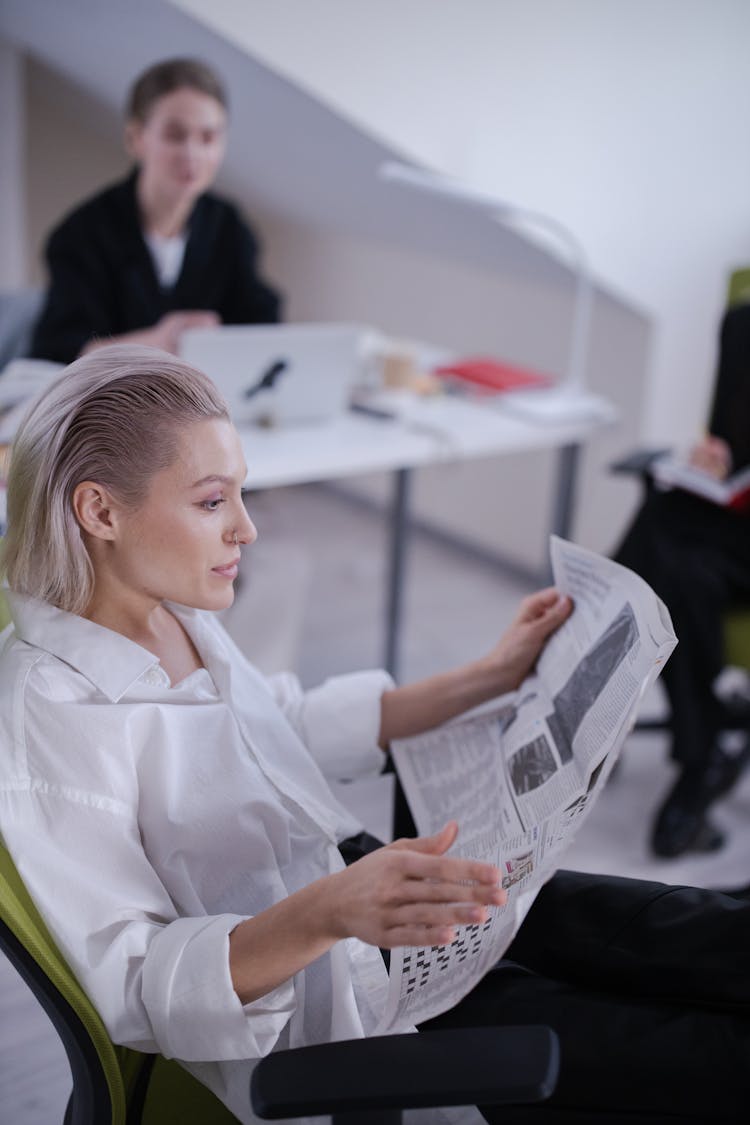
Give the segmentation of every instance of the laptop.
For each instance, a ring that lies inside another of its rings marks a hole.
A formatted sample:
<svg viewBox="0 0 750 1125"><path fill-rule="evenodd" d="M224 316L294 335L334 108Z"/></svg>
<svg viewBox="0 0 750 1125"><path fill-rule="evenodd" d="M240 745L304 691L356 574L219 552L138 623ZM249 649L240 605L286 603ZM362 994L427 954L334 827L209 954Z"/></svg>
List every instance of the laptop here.
<svg viewBox="0 0 750 1125"><path fill-rule="evenodd" d="M228 402L231 417L236 424L284 426L322 422L332 419L346 410L355 384L360 377L367 329L357 324L297 323L278 325L234 325L187 330L181 338L181 358L206 373L213 380Z"/></svg>

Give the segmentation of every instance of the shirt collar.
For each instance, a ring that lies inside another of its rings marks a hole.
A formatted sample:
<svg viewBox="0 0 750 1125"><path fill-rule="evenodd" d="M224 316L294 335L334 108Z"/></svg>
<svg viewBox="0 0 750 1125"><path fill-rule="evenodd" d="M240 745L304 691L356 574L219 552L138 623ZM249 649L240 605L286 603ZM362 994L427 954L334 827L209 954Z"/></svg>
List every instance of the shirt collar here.
<svg viewBox="0 0 750 1125"><path fill-rule="evenodd" d="M120 634L79 616L62 610L44 601L6 590L16 633L22 640L58 658L73 667L83 675L112 702L117 702L133 684L149 669L160 664L154 654Z"/></svg>

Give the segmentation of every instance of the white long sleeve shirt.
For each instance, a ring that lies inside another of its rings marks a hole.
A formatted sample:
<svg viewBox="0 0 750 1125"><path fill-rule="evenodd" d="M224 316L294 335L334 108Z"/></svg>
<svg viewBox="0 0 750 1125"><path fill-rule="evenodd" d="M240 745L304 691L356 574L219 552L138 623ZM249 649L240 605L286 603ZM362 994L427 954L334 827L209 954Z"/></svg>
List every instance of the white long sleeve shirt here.
<svg viewBox="0 0 750 1125"><path fill-rule="evenodd" d="M171 605L206 665L173 687L154 655L119 634L31 598L10 595L14 622L0 638L0 831L24 881L67 960L94 1003L115 1042L180 1059L244 1121L252 1122L248 1092L251 1063L276 1048L360 1036L373 1030L384 997L386 975L379 951L354 939L345 940L269 994L243 1007L233 989L229 971L228 935L238 923L342 865L336 843L362 828L333 797L323 775L351 778L383 768L377 741L381 694L392 682L383 671L339 677L306 694L292 675L265 679L246 661L212 614Z"/></svg>

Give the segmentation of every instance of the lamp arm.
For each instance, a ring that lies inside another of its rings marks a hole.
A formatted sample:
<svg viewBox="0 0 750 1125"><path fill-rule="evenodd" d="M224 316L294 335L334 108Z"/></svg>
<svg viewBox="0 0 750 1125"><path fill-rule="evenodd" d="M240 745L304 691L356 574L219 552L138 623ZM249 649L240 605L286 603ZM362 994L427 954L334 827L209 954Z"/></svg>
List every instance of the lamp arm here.
<svg viewBox="0 0 750 1125"><path fill-rule="evenodd" d="M516 391L505 395L504 402L506 407L535 420L553 421L587 419L610 421L617 415L611 405L586 390L586 370L592 314L593 282L589 262L581 244L567 227L547 214L504 202L481 190L444 175L396 161L385 161L378 169L381 180L440 197L459 206L479 211L505 226L535 226L552 234L566 250L575 280L574 296L566 370L557 387L541 391Z"/></svg>
<svg viewBox="0 0 750 1125"><path fill-rule="evenodd" d="M438 196L467 208L483 212L502 225L521 227L531 225L547 231L563 245L575 276L575 288L567 366L562 384L566 391L581 393L586 385L586 362L591 321L593 287L590 267L582 245L566 226L547 214L502 201L483 191L447 176L395 161L387 161L380 165L379 174L382 180Z"/></svg>
<svg viewBox="0 0 750 1125"><path fill-rule="evenodd" d="M568 356L564 382L565 390L581 392L586 384L586 360L588 352L593 296L592 275L587 257L580 242L566 226L544 213L509 204L499 206L493 213L494 218L505 225L511 222L516 226L533 225L549 232L565 247L575 278L575 288Z"/></svg>

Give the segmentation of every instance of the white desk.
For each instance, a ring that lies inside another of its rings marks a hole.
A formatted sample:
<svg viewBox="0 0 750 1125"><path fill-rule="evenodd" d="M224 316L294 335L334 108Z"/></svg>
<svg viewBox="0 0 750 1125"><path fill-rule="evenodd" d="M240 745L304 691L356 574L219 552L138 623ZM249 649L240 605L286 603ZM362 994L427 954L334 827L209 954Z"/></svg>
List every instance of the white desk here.
<svg viewBox="0 0 750 1125"><path fill-rule="evenodd" d="M491 455L539 449L556 449L559 453L559 468L550 531L568 538L574 509L577 462L580 446L598 427L597 423L536 424L510 416L496 404L447 396L421 398L401 392L384 392L370 399L372 406L393 415L385 418L350 413L329 422L278 430L244 427L240 431L249 472L246 484L252 488L265 488L345 478L376 471L389 471L395 475L391 508L385 652L383 665L396 676L398 669L398 645L408 524L409 485L412 470L421 466Z"/></svg>

